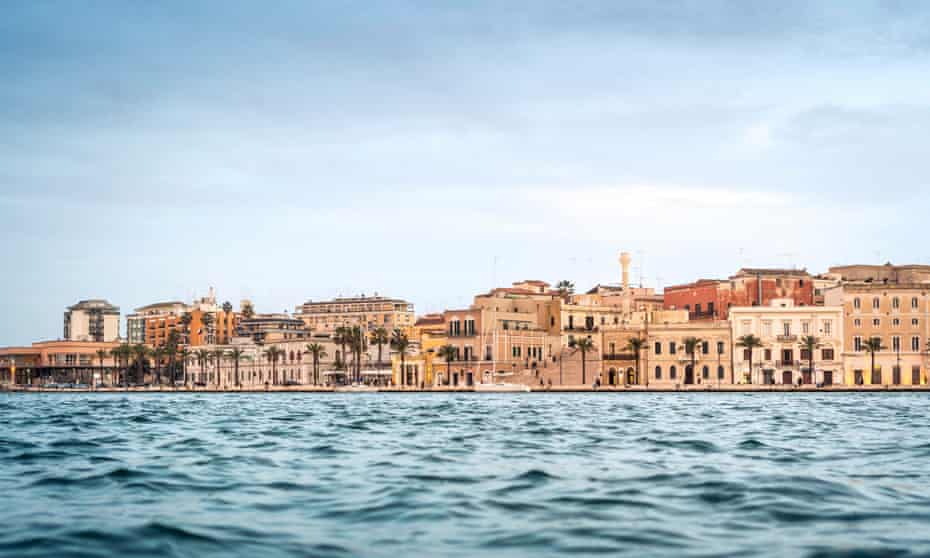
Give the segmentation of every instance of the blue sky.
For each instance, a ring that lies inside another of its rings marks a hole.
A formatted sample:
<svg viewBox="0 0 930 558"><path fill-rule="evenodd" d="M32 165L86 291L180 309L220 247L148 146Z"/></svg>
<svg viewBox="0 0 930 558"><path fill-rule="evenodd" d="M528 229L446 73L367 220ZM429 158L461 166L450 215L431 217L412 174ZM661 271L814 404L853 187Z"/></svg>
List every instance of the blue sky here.
<svg viewBox="0 0 930 558"><path fill-rule="evenodd" d="M125 310L165 299L188 299L215 285L221 299L252 298L260 311L281 311L305 300L378 291L411 299L420 313L465 305L476 292L521 278L572 279L580 286L618 280L617 252L631 250L646 284L660 286L702 277L726 276L742 265L799 265L817 271L841 262L930 262L925 230L930 197L930 86L930 8L924 2L485 2L329 2L12 2L3 5L0 32L0 227L3 257L0 345L60 337L64 307L84 298L105 297Z"/></svg>

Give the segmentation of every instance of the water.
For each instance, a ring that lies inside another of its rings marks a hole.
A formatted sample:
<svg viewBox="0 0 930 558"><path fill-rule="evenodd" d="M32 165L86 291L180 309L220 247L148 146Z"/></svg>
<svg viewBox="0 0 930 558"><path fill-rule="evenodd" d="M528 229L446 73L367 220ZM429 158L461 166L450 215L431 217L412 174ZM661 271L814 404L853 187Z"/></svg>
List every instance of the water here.
<svg viewBox="0 0 930 558"><path fill-rule="evenodd" d="M386 556L533 556L623 554L631 556L913 556L930 554L930 406L924 394L304 394L0 394L0 556L22 557L117 556Z"/></svg>

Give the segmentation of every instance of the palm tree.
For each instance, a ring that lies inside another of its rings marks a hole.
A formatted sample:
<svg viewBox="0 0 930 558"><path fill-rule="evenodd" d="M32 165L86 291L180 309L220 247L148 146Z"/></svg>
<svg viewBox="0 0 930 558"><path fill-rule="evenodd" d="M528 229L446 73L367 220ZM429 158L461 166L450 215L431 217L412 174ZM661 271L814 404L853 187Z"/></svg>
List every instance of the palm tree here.
<svg viewBox="0 0 930 558"><path fill-rule="evenodd" d="M639 380L641 373L640 369L641 351L645 344L645 340L639 337L633 337L628 340L627 345L627 350L631 351L634 355L636 370L637 380ZM645 382L645 384L648 388L648 370L647 372Z"/></svg>
<svg viewBox="0 0 930 558"><path fill-rule="evenodd" d="M380 369L382 365L382 349L383 345L388 344L390 340L389 335L386 329L382 327L378 327L370 332L370 342L378 347L378 368Z"/></svg>
<svg viewBox="0 0 930 558"><path fill-rule="evenodd" d="M574 293L575 286L574 283L568 280L562 280L556 283L556 288L561 298L565 299L569 296Z"/></svg>
<svg viewBox="0 0 930 558"><path fill-rule="evenodd" d="M334 343L340 345L341 349L340 353L337 355L336 364L337 368L341 368L345 366L348 361L346 354L346 346L349 341L349 328L345 326L340 326L334 329L333 339Z"/></svg>
<svg viewBox="0 0 930 558"><path fill-rule="evenodd" d="M319 385L319 365L320 359L328 356L322 344L317 343L314 343L306 345L306 353L312 356L314 376L314 384Z"/></svg>
<svg viewBox="0 0 930 558"><path fill-rule="evenodd" d="M448 344L439 348L438 353L439 356L444 359L447 365L447 370L446 385L451 385L451 362L454 361L457 355L457 350L455 346L450 344Z"/></svg>
<svg viewBox="0 0 930 558"><path fill-rule="evenodd" d="M814 336L809 336L801 337L800 344L802 349L808 351L808 359L809 369L811 376L811 383L816 384L816 375L814 367L814 351L820 344L820 339Z"/></svg>
<svg viewBox="0 0 930 558"><path fill-rule="evenodd" d="M163 357L165 353L165 349L161 347L157 347L149 353L153 359L155 370L155 374L154 381L156 385L160 385L161 381L161 373L160 364Z"/></svg>
<svg viewBox="0 0 930 558"><path fill-rule="evenodd" d="M574 341L574 348L580 351L582 356L582 384L586 385L586 353L594 349L594 343L589 337L582 337L582 338Z"/></svg>
<svg viewBox="0 0 930 558"><path fill-rule="evenodd" d="M264 351L264 356L271 362L272 366L272 384L277 386L278 380L277 382L276 365L278 360L283 351L276 346L273 345Z"/></svg>
<svg viewBox="0 0 930 558"><path fill-rule="evenodd" d="M216 381L217 387L226 382L221 382L222 374L222 363L226 356L226 351L219 348L217 348L212 351L213 353L214 360L216 364Z"/></svg>
<svg viewBox="0 0 930 558"><path fill-rule="evenodd" d="M179 350L177 354L178 360L180 361L182 369L182 379L184 386L188 386L187 366L188 362L192 356L192 354L188 348L184 347Z"/></svg>
<svg viewBox="0 0 930 558"><path fill-rule="evenodd" d="M223 312L227 314L231 313L233 309L233 305L228 301L227 301L223 303L222 308Z"/></svg>
<svg viewBox="0 0 930 558"><path fill-rule="evenodd" d="M247 319L251 319L255 315L254 309L251 303L245 303L240 307L240 312L243 318Z"/></svg>
<svg viewBox="0 0 930 558"><path fill-rule="evenodd" d="M401 329L393 329L390 343L393 350L397 351L399 353L401 360L401 372L400 377L401 381L401 385L406 385L405 355L410 346L410 342L406 334Z"/></svg>
<svg viewBox="0 0 930 558"><path fill-rule="evenodd" d="M692 377L693 382L697 374L696 365L696 356L698 349L703 342L700 338L691 336L684 339L684 347L686 352L690 357L690 366Z"/></svg>
<svg viewBox="0 0 930 558"><path fill-rule="evenodd" d="M736 346L749 350L749 358L748 358L750 374L750 383L752 383L753 358L753 350L763 346L762 340L759 338L751 334L740 336L737 340Z"/></svg>
<svg viewBox="0 0 930 558"><path fill-rule="evenodd" d="M109 353L104 349L100 349L96 351L96 356L99 362L100 375L101 381L103 378L103 374L104 360L108 357Z"/></svg>
<svg viewBox="0 0 930 558"><path fill-rule="evenodd" d="M151 352L145 345L137 344L132 347L132 353L135 357L138 374L137 378L140 383L144 383L144 367L145 361Z"/></svg>
<svg viewBox="0 0 930 558"><path fill-rule="evenodd" d="M876 353L880 352L888 348L884 346L882 346L880 337L872 337L862 342L862 349L870 354L871 359L870 378L871 383L871 376L874 375L875 369L875 363Z"/></svg>
<svg viewBox="0 0 930 558"><path fill-rule="evenodd" d="M206 383L206 370L210 357L210 352L205 349L200 349L195 352L195 357L198 363L200 370L199 377L200 375L200 383Z"/></svg>
<svg viewBox="0 0 930 558"><path fill-rule="evenodd" d="M248 358L246 352L237 347L231 350L227 353L227 357L233 362L234 368L234 384L237 388L240 386L239 367L240 361L245 358Z"/></svg>

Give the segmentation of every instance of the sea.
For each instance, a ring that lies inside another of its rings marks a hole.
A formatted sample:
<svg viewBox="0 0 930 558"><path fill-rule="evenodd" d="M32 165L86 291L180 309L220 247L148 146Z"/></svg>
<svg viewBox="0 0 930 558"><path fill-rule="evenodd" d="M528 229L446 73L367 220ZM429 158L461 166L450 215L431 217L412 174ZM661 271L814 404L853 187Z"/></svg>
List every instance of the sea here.
<svg viewBox="0 0 930 558"><path fill-rule="evenodd" d="M930 399L923 393L546 393L520 394L404 393L331 394L245 393L7 393L0 396L0 557L299 557L646 556L811 557L930 556Z"/></svg>

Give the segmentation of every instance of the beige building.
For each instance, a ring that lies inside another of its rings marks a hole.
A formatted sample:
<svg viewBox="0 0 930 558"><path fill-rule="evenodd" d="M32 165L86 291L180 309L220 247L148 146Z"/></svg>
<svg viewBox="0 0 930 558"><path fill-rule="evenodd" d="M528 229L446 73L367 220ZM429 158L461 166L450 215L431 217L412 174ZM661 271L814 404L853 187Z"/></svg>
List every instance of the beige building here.
<svg viewBox="0 0 930 558"><path fill-rule="evenodd" d="M116 341L119 337L120 313L119 307L115 306L104 300L95 299L81 301L75 305L68 307L64 314L64 332L63 339L69 341L79 341L104 343Z"/></svg>
<svg viewBox="0 0 930 558"><path fill-rule="evenodd" d="M826 303L842 308L844 327L846 382L853 385L922 385L927 383L928 357L927 344L930 334L930 284L883 282L887 279L906 275L907 279L917 279L920 275L913 275L915 269L926 266L902 266L901 268L883 269L886 274L882 276L869 276L870 282L844 283L825 292ZM864 340L879 338L883 349L875 354L875 369L870 371L872 359L870 354L862 349ZM850 266L856 268L877 268L885 266ZM848 268L843 268L845 273L852 275Z"/></svg>
<svg viewBox="0 0 930 558"><path fill-rule="evenodd" d="M604 354L600 378L605 385L640 385L654 387L673 387L683 385L717 385L732 383L731 336L729 323L721 321L688 321L688 311L655 311L637 314L631 322L604 330L602 337ZM643 346L639 355L638 370L636 355L628 346L631 338L643 339ZM696 349L693 353L688 350L687 339L697 339Z"/></svg>
<svg viewBox="0 0 930 558"><path fill-rule="evenodd" d="M752 367L750 371L750 350L734 346L734 358L737 383L770 384L818 384L831 385L844 383L844 324L842 308L837 305L819 306L797 306L792 299L773 299L768 306L744 307L731 307L729 317L733 332L734 345L742 336L753 335L761 340L762 346L751 351ZM801 345L805 336L812 336L819 340L813 355L814 372L810 370L810 353Z"/></svg>
<svg viewBox="0 0 930 558"><path fill-rule="evenodd" d="M295 317L301 319L312 332L331 332L342 326L359 326L368 332L380 327L390 331L397 328L408 328L413 326L415 322L414 306L407 301L375 295L369 297L363 296L352 298L338 298L328 301L309 301L297 307Z"/></svg>

